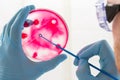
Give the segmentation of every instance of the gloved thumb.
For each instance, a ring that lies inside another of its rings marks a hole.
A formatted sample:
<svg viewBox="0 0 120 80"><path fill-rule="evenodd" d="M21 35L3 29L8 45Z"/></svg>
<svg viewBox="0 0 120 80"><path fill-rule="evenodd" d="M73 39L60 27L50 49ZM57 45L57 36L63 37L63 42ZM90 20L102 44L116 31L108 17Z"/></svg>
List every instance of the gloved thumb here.
<svg viewBox="0 0 120 80"><path fill-rule="evenodd" d="M58 56L49 61L48 62L52 64L51 67L55 67L56 66L67 58L68 57L64 54L62 54Z"/></svg>
<svg viewBox="0 0 120 80"><path fill-rule="evenodd" d="M94 76L92 76L90 70L89 66L88 61L84 59L80 59L78 66L78 68L76 72L76 74L79 80L82 80L80 79L85 80L94 80Z"/></svg>
<svg viewBox="0 0 120 80"><path fill-rule="evenodd" d="M36 66L40 68L42 66L44 66L43 73L47 72L48 71L53 69L67 58L68 57L64 54L62 54L48 61L43 62L39 62L41 63ZM46 67L46 65L47 65L47 66Z"/></svg>

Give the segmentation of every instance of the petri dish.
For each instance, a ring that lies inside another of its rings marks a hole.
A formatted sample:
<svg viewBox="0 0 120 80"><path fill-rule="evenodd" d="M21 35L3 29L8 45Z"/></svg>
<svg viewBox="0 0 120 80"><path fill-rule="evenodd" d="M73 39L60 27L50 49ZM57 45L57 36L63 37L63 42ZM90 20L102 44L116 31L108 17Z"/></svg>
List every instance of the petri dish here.
<svg viewBox="0 0 120 80"><path fill-rule="evenodd" d="M45 9L35 9L37 10L32 10L29 14L24 24L24 29L22 31L22 36L21 34L22 42L22 47L24 52L27 57L28 58L32 61L36 62L40 62L50 60L57 56L61 54L62 50L57 47L54 45L53 45L47 41L40 37L40 33L41 34L46 38L52 42L53 42L64 48L65 48L66 45L68 40L68 28L66 23L64 19L57 13L51 10Z"/></svg>

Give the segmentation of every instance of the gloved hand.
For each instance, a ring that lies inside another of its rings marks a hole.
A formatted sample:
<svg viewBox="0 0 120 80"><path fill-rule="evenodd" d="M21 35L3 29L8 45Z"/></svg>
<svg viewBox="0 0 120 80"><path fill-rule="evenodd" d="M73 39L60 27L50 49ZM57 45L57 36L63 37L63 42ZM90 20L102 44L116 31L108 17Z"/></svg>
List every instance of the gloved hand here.
<svg viewBox="0 0 120 80"><path fill-rule="evenodd" d="M78 68L76 72L76 74L79 80L114 80L104 74L100 72L97 76L95 76L91 75L91 74L88 62L89 58L94 57L92 56L98 55L100 58L100 63L101 69L107 72L113 76L117 78L118 76L117 72L118 73L115 65L115 61L114 59L113 52L109 45L105 40L101 40L101 41L96 42L87 46L81 50L78 54L78 56L80 59L81 60L75 59L74 64L74 65L78 66Z"/></svg>
<svg viewBox="0 0 120 80"><path fill-rule="evenodd" d="M5 25L2 35L1 43L2 41L2 43L0 47L0 80L34 80L40 76L44 73L55 68L56 66L64 60L66 59L66 55L63 54L51 60L43 62L33 62L28 59L25 55L22 48L21 41L21 32L23 27L23 23L24 23L28 14L30 10L34 9L34 6L32 5L28 6L27 6L19 10L14 17L13 17L9 23Z"/></svg>

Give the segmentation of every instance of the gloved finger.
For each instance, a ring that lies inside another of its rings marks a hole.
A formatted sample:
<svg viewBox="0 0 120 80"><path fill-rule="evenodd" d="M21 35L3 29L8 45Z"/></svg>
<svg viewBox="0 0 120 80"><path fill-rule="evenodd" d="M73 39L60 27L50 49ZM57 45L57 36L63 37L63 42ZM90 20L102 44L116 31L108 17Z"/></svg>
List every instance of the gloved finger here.
<svg viewBox="0 0 120 80"><path fill-rule="evenodd" d="M98 53L101 41L100 41L93 43L89 45L88 45L82 49L80 51L77 55L80 59L83 58L87 60L91 57L95 55L97 55L97 53ZM75 65L77 66L79 61L77 58L76 58L75 57L74 64Z"/></svg>
<svg viewBox="0 0 120 80"><path fill-rule="evenodd" d="M20 9L10 21L9 23L5 25L4 32L3 37L4 35L3 40L3 41L8 40L8 39L10 32L11 26L17 16L21 11L23 9Z"/></svg>
<svg viewBox="0 0 120 80"><path fill-rule="evenodd" d="M18 15L22 10L24 8L21 8L11 19L8 23L8 24L6 25L11 26Z"/></svg>
<svg viewBox="0 0 120 80"><path fill-rule="evenodd" d="M112 68L111 69L108 67L112 66L110 67L114 66L115 67L114 63L115 65L114 55L112 54L114 54L112 50L112 49L107 42L108 41L103 41L101 44L99 52L98 56L99 55L100 56L100 60L101 68L107 70L110 70L111 72ZM111 64L112 64L112 65L111 66ZM109 69L107 69L107 68L108 68Z"/></svg>
<svg viewBox="0 0 120 80"><path fill-rule="evenodd" d="M3 44L3 39L5 34L6 26L7 25L5 25L2 32L1 36L1 40Z"/></svg>
<svg viewBox="0 0 120 80"><path fill-rule="evenodd" d="M76 70L76 74L79 80L95 80L95 77L91 75L89 65L87 60L83 59L82 58L79 62L77 72Z"/></svg>
<svg viewBox="0 0 120 80"><path fill-rule="evenodd" d="M43 66L42 70L43 72L41 73L44 73L52 69L53 69L67 58L68 57L64 54L62 54L58 56L51 60L47 61L40 63L42 62L38 63L37 62L37 66L41 71L41 66ZM42 74L40 73L42 72L38 73L38 74Z"/></svg>
<svg viewBox="0 0 120 80"><path fill-rule="evenodd" d="M99 52L100 60L101 69L105 71L114 76L118 75L117 74L117 69L115 63L115 61L112 49L111 48L107 42L106 41L103 43L102 44ZM105 75L104 75L101 73L97 76L100 77L109 77ZM110 80L109 78L108 80Z"/></svg>
<svg viewBox="0 0 120 80"><path fill-rule="evenodd" d="M33 8L34 10L34 6L32 5L28 6L26 6L26 7L22 9L22 11L18 14L11 27L10 34L10 38L13 42L14 41L15 44L19 44L21 41L21 33L23 25L29 13Z"/></svg>
<svg viewBox="0 0 120 80"><path fill-rule="evenodd" d="M89 48L92 44L89 45L80 50L78 54L76 55L79 56L79 54L80 54L87 49L88 49L88 46ZM79 63L79 60L76 58L75 57L74 64L76 67Z"/></svg>

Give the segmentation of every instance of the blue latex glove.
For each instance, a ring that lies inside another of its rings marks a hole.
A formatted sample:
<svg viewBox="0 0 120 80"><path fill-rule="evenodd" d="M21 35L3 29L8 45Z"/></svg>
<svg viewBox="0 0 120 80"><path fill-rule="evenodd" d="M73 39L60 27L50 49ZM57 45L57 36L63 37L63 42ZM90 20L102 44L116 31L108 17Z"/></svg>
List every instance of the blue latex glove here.
<svg viewBox="0 0 120 80"><path fill-rule="evenodd" d="M101 41L96 42L87 46L81 50L78 54L78 56L80 59L81 60L75 59L74 64L74 65L78 66L78 68L76 72L76 74L79 80L114 80L104 74L100 72L95 78L92 74L91 76L91 74L88 62L89 58L94 57L92 56L98 55L100 58L100 62L99 60L101 68L101 69L107 72L117 78L118 77L117 70L116 65L115 67L115 62L112 49L111 49L109 45L105 40L101 40Z"/></svg>
<svg viewBox="0 0 120 80"><path fill-rule="evenodd" d="M28 59L25 55L22 49L21 40L21 32L23 27L23 23L24 23L29 12L30 11L35 8L34 7L33 5L29 5L31 6L27 6L19 10L14 17L13 17L9 23L5 25L3 32L1 41L2 43L0 47L0 80L34 80L36 79L44 73L55 68L56 66L67 58L66 55L63 54L51 60L43 62L33 62Z"/></svg>

